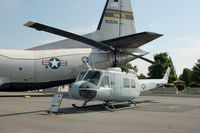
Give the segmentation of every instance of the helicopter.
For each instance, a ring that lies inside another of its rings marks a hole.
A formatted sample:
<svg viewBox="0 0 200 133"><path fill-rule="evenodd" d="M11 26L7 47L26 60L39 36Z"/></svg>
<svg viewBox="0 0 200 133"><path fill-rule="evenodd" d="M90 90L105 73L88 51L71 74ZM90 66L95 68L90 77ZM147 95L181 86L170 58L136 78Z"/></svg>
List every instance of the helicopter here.
<svg viewBox="0 0 200 133"><path fill-rule="evenodd" d="M107 109L112 111L117 110L114 104L115 103L120 103L124 102L128 103L129 107L131 107L131 105L135 105L136 108L136 104L134 101L136 98L140 96L141 92L148 91L167 84L170 73L170 68L168 67L164 76L162 79L139 79L134 71L129 69L126 71L119 67L110 68L106 69L92 69L90 66L89 69L80 71L76 79L75 83L70 86L69 91L69 95L74 99L79 100L83 100L84 102L82 106L76 106L76 104L71 104L76 108L85 108L87 107L87 103L93 101L103 101L103 106Z"/></svg>

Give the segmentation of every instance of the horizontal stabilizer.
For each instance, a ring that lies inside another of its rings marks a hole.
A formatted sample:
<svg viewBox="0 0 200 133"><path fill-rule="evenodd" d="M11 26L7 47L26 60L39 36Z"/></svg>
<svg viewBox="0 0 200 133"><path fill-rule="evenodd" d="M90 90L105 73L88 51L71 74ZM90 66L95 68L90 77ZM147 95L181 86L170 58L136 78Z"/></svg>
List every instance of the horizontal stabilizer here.
<svg viewBox="0 0 200 133"><path fill-rule="evenodd" d="M109 46L100 42L98 42L96 41L82 36L69 32L59 29L52 27L42 24L34 22L33 22L30 21L23 25L25 26L36 29L36 30L43 31L57 35L71 39L77 41L84 43L97 48L102 50L107 51L109 50L114 51L114 48L111 46Z"/></svg>
<svg viewBox="0 0 200 133"><path fill-rule="evenodd" d="M101 42L111 46L118 48L137 48L156 39L164 35L156 33L150 32L141 32L143 33L139 33L126 36L104 41Z"/></svg>

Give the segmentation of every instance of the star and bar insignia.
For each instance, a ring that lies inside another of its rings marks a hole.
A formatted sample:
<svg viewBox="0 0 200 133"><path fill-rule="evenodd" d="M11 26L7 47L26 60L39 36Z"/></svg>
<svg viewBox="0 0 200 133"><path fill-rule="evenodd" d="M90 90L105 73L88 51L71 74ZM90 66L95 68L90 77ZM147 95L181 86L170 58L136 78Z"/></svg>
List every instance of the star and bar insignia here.
<svg viewBox="0 0 200 133"><path fill-rule="evenodd" d="M42 60L42 65L49 66L50 68L56 70L54 69L58 69L62 66L67 66L67 61L63 60L61 60L58 58L52 58L48 60Z"/></svg>

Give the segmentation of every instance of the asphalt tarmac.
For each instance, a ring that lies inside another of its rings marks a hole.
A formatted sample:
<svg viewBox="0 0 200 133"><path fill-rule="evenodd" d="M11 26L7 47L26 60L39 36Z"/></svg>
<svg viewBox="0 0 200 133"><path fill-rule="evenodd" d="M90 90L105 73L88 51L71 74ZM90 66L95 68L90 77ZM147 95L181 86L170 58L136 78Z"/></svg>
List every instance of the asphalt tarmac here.
<svg viewBox="0 0 200 133"><path fill-rule="evenodd" d="M69 99L64 99L61 106L60 113L56 115L52 114L48 115L46 112L50 106L51 97L33 97L29 99L25 99L24 97L0 97L0 133L48 133L116 133L200 133L200 98L191 97L149 96L142 96L136 99L137 107L130 109L123 110L112 112L108 111L101 106L90 107L85 111L81 109L76 109L71 106L71 104L76 103L80 106L83 102ZM89 104L99 104L99 102L92 102Z"/></svg>

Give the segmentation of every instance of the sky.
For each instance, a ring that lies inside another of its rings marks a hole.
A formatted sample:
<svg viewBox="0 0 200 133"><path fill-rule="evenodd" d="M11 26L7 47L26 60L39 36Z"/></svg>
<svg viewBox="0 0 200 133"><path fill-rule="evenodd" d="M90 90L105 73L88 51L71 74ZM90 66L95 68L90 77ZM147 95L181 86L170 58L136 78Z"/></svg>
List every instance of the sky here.
<svg viewBox="0 0 200 133"><path fill-rule="evenodd" d="M24 23L30 20L42 23L79 34L80 35L95 31L102 13L106 0L36 0L32 1L28 0L0 0L0 49L25 49L47 43L65 39L61 37L47 33L37 31L23 26ZM199 14L200 10L199 6L200 2L199 0L159 0L132 0L132 4L137 32L149 31L164 34L164 36L141 47L143 49L151 53L145 57L153 60L153 55L163 52L168 52L172 59L176 70L178 74L182 74L183 68L190 68L190 70L200 57L200 18ZM138 59L131 62L133 65L137 65L139 69L139 73L147 74L150 64Z"/></svg>

